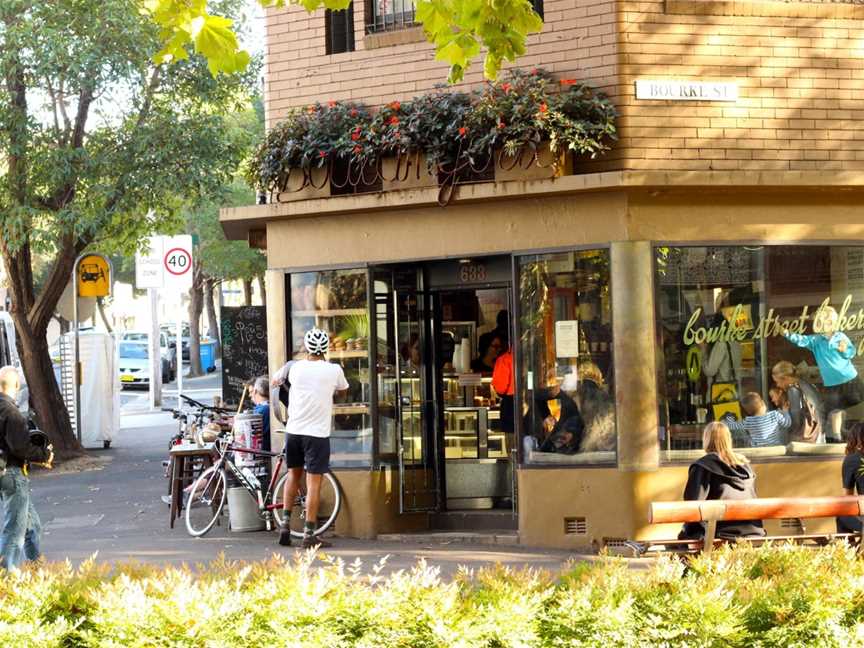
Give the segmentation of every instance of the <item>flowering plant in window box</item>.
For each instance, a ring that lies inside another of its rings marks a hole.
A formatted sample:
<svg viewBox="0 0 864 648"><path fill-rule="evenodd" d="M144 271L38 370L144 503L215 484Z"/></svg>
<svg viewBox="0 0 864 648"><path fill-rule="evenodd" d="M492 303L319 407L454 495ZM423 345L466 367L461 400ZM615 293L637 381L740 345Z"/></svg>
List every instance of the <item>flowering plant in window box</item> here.
<svg viewBox="0 0 864 648"><path fill-rule="evenodd" d="M487 84L477 93L468 123L472 135L469 156L481 157L494 150L495 180L532 179L554 177L573 172L571 151L594 156L609 149L609 140L615 137L615 111L610 101L584 84L567 78L556 84L545 70L535 69L528 72L513 70L503 81Z"/></svg>
<svg viewBox="0 0 864 648"><path fill-rule="evenodd" d="M376 115L373 125L375 143L381 155L381 171L385 187L394 189L410 187L437 186L440 172L457 166L457 162L464 152L464 143L459 136L459 129L463 127L465 117L471 106L469 95L462 93L449 93L440 90L419 96L407 102L392 102L382 107Z"/></svg>

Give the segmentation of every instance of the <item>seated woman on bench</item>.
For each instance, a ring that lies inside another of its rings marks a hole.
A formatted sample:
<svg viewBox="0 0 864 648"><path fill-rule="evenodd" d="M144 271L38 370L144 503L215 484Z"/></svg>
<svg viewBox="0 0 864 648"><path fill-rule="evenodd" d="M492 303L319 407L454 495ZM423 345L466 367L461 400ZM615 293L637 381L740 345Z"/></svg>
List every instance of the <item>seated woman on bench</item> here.
<svg viewBox="0 0 864 648"><path fill-rule="evenodd" d="M706 454L690 466L688 479L684 492L683 500L736 500L756 498L755 483L755 475L746 458L733 451L731 432L723 422L711 422L705 428L703 434L703 446ZM717 522L717 536L726 539L753 537L761 537L766 534L760 520ZM678 539L702 539L706 533L704 523L685 523Z"/></svg>
<svg viewBox="0 0 864 648"><path fill-rule="evenodd" d="M842 480L845 495L864 495L864 477L861 473L862 463L864 463L864 423L858 422L847 433L846 455L842 464ZM862 521L860 517L838 517L836 521L838 533L860 533L862 529Z"/></svg>

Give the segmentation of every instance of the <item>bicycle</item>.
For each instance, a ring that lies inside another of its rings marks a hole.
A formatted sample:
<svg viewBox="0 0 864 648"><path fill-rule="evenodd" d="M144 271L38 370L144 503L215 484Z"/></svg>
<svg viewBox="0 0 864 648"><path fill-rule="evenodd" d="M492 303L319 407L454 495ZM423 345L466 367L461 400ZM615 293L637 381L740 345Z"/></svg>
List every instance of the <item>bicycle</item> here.
<svg viewBox="0 0 864 648"><path fill-rule="evenodd" d="M257 504L259 514L264 520L268 531L281 526L282 520L284 485L289 473L280 474L284 460L284 455L235 445L232 441L221 438L214 443L219 459L214 465L204 470L192 485L185 507L185 517L187 532L194 537L201 537L220 521L227 500L227 483L229 474L245 489ZM342 496L340 486L334 475L328 472L322 482L315 536L321 535L332 526L340 510ZM244 453L278 459L266 492L262 490L260 480L247 468L238 468L231 457L231 453ZM304 534L306 507L306 489L305 480L301 480L300 490L291 508L291 535L301 539Z"/></svg>

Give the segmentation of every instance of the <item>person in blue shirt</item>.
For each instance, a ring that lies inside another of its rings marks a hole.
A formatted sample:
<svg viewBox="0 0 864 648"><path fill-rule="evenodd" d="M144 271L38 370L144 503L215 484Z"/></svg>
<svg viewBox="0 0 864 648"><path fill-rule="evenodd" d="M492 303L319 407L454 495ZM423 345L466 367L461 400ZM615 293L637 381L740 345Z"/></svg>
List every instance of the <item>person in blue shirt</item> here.
<svg viewBox="0 0 864 648"><path fill-rule="evenodd" d="M269 391L269 382L267 376L260 376L255 379L250 387L250 396L254 404L253 413L262 415L263 423L263 428L262 449L268 452L271 452L270 431L270 414Z"/></svg>
<svg viewBox="0 0 864 648"><path fill-rule="evenodd" d="M858 373L852 362L856 354L855 346L845 334L838 330L839 315L832 306L821 309L822 331L816 334L806 335L784 331L784 337L792 343L813 353L825 388L825 403L828 411L834 438L841 438L843 419L843 411L862 402L864 393Z"/></svg>

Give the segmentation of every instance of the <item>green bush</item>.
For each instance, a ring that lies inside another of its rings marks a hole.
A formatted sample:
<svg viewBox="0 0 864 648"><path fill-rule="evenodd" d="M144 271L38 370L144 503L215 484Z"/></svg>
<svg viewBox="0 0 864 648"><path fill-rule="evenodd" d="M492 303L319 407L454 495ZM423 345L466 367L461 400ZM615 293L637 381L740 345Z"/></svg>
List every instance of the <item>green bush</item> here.
<svg viewBox="0 0 864 648"><path fill-rule="evenodd" d="M89 561L74 570L68 562L26 570L0 578L0 646L117 647L121 646L222 647L256 646L397 648L612 647L832 647L864 645L864 565L851 548L837 544L815 551L792 546L727 548L685 564L675 559L662 559L648 569L634 568L622 560L602 559L595 564L574 563L561 574L500 568L466 571L447 581L422 561L412 570L381 576L383 565L374 566L371 577L360 565L333 561L313 564L309 556L247 564L223 561L191 568L162 568L133 564L110 567Z"/></svg>

